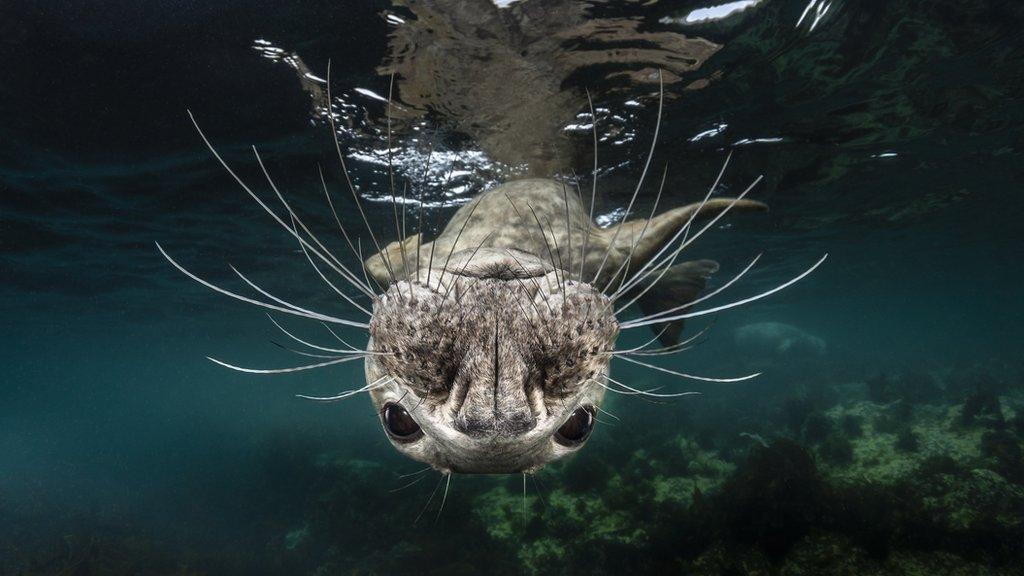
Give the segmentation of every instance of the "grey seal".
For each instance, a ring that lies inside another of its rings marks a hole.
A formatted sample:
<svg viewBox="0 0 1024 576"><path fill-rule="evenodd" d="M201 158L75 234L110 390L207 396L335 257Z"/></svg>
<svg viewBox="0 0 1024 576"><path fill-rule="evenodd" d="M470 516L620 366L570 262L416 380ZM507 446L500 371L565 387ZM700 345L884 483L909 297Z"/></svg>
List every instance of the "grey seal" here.
<svg viewBox="0 0 1024 576"><path fill-rule="evenodd" d="M767 205L745 198L760 178L735 198L711 198L732 154L702 201L644 218L629 218L647 172L649 157L629 204L618 223L601 229L592 219L597 180L593 180L588 210L581 192L550 178L511 181L484 192L459 209L437 237L428 242L420 232L382 247L369 223L346 169L345 178L376 251L357 271L333 254L301 219L278 189L255 149L255 158L281 207L272 208L226 163L196 124L200 136L230 175L295 240L315 271L338 296L369 317L367 323L303 308L265 290L237 269L231 269L256 294L246 295L217 286L187 270L157 244L158 249L178 270L217 292L278 313L369 331L367 347L315 344L274 323L303 348L295 351L316 361L290 368L247 368L210 358L223 366L249 373L286 373L364 360L366 385L328 397L303 397L328 403L369 392L386 434L397 450L444 473L525 473L579 450L589 438L606 392L654 397L687 395L646 390L610 376L612 357L687 379L720 382L745 380L758 374L729 378L696 376L655 364L653 358L683 351L693 339L679 341L684 319L715 313L757 300L802 280L823 262L827 254L801 274L758 295L696 311L693 307L730 287L755 265L757 259L713 291L700 295L718 264L710 260L678 262L679 255L730 211L764 211ZM614 349L621 330L652 327L656 335L646 345L626 350ZM331 210L353 254L361 254L342 225L332 201ZM634 302L642 309L642 317L622 320ZM401 230L394 206L396 232Z"/></svg>

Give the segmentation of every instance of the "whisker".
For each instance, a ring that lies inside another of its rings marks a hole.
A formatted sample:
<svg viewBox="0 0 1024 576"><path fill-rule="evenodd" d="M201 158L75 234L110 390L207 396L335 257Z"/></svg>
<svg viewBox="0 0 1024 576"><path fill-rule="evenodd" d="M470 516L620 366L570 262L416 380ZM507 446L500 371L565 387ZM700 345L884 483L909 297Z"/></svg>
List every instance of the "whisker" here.
<svg viewBox="0 0 1024 576"><path fill-rule="evenodd" d="M217 150L213 146L199 126L192 113L189 109L188 114L193 124L204 143L215 158L221 165L232 177L257 203L266 212L281 226L294 236L301 243L305 243L317 256L343 276L345 274L340 270L316 249L309 245L307 241L299 235L287 225L281 217L275 212L257 195L252 190L234 171L221 156ZM356 283L357 287L366 292L372 297L374 296L369 290Z"/></svg>
<svg viewBox="0 0 1024 576"><path fill-rule="evenodd" d="M610 277L601 292L606 293L614 281L621 273L623 282L627 279L626 274L622 271L627 270L637 247L644 238L649 227L651 221L654 217L661 198L668 171L668 164L663 168L663 173L651 212L649 216L646 220L639 236L635 241L631 241L631 246L630 251L626 258L620 266Z"/></svg>
<svg viewBox="0 0 1024 576"><path fill-rule="evenodd" d="M558 271L560 266L556 262L544 228L531 204L527 201L527 205L531 212L541 233L546 248L549 255L550 260L557 281L559 277Z"/></svg>
<svg viewBox="0 0 1024 576"><path fill-rule="evenodd" d="M698 376L672 370L623 356L614 356L628 362L639 365L670 374L693 380L720 383L727 383L738 382L752 379L758 377L761 373L759 372L739 377L727 378L718 378Z"/></svg>
<svg viewBox="0 0 1024 576"><path fill-rule="evenodd" d="M461 227L452 244L439 277L439 285L441 284L451 258L460 239L480 202L478 201L471 207L466 219Z"/></svg>
<svg viewBox="0 0 1024 576"><path fill-rule="evenodd" d="M388 490L391 493L395 493L408 488L418 483L423 480L426 476L421 476L417 478L398 488Z"/></svg>
<svg viewBox="0 0 1024 576"><path fill-rule="evenodd" d="M568 193L564 182L562 182L563 196L565 207L567 241L567 268L566 272L571 276L573 267L572 234L568 198Z"/></svg>
<svg viewBox="0 0 1024 576"><path fill-rule="evenodd" d="M547 297L541 289L539 282L532 276L528 276L528 279L532 281L534 285L537 289L537 293L540 294L551 314L554 314ZM520 267L527 275L529 273L523 264L514 254L511 250L506 250L506 252Z"/></svg>
<svg viewBox="0 0 1024 576"><path fill-rule="evenodd" d="M616 293L625 291L634 284L633 280L637 280L648 267L658 268L666 260L657 261L674 243L681 236L687 236L690 227L716 190L727 169L734 151L730 150L716 178L699 204L696 210L692 212L683 227L672 236L653 257L648 260L648 262L635 273L634 278L624 284L617 289Z"/></svg>
<svg viewBox="0 0 1024 576"><path fill-rule="evenodd" d="M271 340L270 343L275 346L284 350L300 355L313 358L332 359L342 358L341 356L310 353L304 351L289 347L275 341Z"/></svg>
<svg viewBox="0 0 1024 576"><path fill-rule="evenodd" d="M564 295L566 288L566 275L568 270L563 263L560 250L558 246L557 239L550 220L547 221L549 230L551 234L555 252L558 260L558 266L562 271L561 278L562 290Z"/></svg>
<svg viewBox="0 0 1024 576"><path fill-rule="evenodd" d="M533 480L539 498L540 498L544 511L548 510L547 509L547 502L542 492L543 483L541 481L537 473L531 474L530 475L531 480Z"/></svg>
<svg viewBox="0 0 1024 576"><path fill-rule="evenodd" d="M747 266L731 279L721 286L706 294L693 300L667 310L661 311L643 318L643 320L652 319L669 315L680 310L686 309L711 298L727 289L746 274L759 260L763 253L758 253ZM637 298L634 298L619 309L619 313L635 302Z"/></svg>
<svg viewBox="0 0 1024 576"><path fill-rule="evenodd" d="M361 255L361 251L357 251L340 220L327 187L322 168L318 165L318 172L320 181L326 198L334 219L352 253L358 260L362 269L365 286L370 286L370 280L366 268L365 263ZM383 289L378 282L374 278L373 282L377 286L378 290L383 291Z"/></svg>
<svg viewBox="0 0 1024 576"><path fill-rule="evenodd" d="M688 229L707 201L714 187L709 193L701 204L690 216L686 225L676 232L670 240L635 274L633 278L618 289L612 296L613 300L618 298L637 285L653 273L661 269L661 273L656 280L648 285L644 292L654 286L672 265L679 254L708 230L723 217L763 179L763 175L759 175L747 188L723 209L720 213L715 216L695 235L679 245L673 252L660 261L657 260L664 252L670 248L678 237L687 233ZM644 275L644 270L650 268Z"/></svg>
<svg viewBox="0 0 1024 576"><path fill-rule="evenodd" d="M504 194L517 216L521 224L526 230L529 235L532 242L536 242L536 235L532 224L528 222L522 213L518 209L515 203L507 193ZM554 291L550 280L545 273L544 277L550 291ZM526 270L520 261L520 265L526 273ZM543 229L541 229L542 235L543 237ZM544 240L546 244L546 236ZM552 266L554 267L553 261Z"/></svg>
<svg viewBox="0 0 1024 576"><path fill-rule="evenodd" d="M667 322L700 316L717 312L746 304L764 298L782 290L800 281L811 273L827 259L828 255L827 252L814 264L802 273L786 282L759 294L737 301L711 308L693 312L680 314L663 318L658 318L653 320L647 319L643 319L639 321L631 321L620 324L620 329L628 329L648 325L654 323Z"/></svg>
<svg viewBox="0 0 1024 576"><path fill-rule="evenodd" d="M474 257L482 246L493 237L494 232L491 232L479 243L470 255L466 262L463 266L459 274L459 277L463 275ZM458 279L453 280L453 286L446 291L441 301L438 305L438 313L439 313L448 296L454 289L455 283L457 283Z"/></svg>
<svg viewBox="0 0 1024 576"><path fill-rule="evenodd" d="M642 390L636 389L615 381L613 383L624 388L626 391L618 390L598 381L593 381L608 391L624 395L633 396L653 398L670 398L698 394L700 393L695 392L673 393L667 394L656 393L652 390L657 390L661 387L654 388L650 390Z"/></svg>
<svg viewBox="0 0 1024 576"><path fill-rule="evenodd" d="M621 421L621 419L615 415L605 410L599 406L594 405L596 406L594 407L600 412L618 421Z"/></svg>
<svg viewBox="0 0 1024 576"><path fill-rule="evenodd" d="M440 226L440 222L447 199L447 195L448 189L455 167L453 163L449 170L448 176L446 177L446 181L442 189L442 201L438 211L436 220L438 229ZM437 237L431 243L431 248L428 263L426 284L429 286L434 256L434 252L437 242Z"/></svg>
<svg viewBox="0 0 1024 576"><path fill-rule="evenodd" d="M522 475L523 501L523 518L524 524L526 523L528 518L527 509L527 486L526 488L527 480L527 476L525 472Z"/></svg>
<svg viewBox="0 0 1024 576"><path fill-rule="evenodd" d="M358 389L350 390L335 396L329 397L316 397L305 395L296 395L296 397L309 400L325 402L336 401L384 387L392 383L394 378L386 376L377 380Z"/></svg>
<svg viewBox="0 0 1024 576"><path fill-rule="evenodd" d="M605 354L626 353L630 353L642 350L643 349L657 341L668 328L667 324L659 330L652 338L640 346L634 348L623 350L612 350L604 352Z"/></svg>
<svg viewBox="0 0 1024 576"><path fill-rule="evenodd" d="M304 315L320 315L319 313L306 309L290 303L266 291L244 275L229 262L228 266L234 273L248 285L262 295L267 297L276 302L294 311L304 313Z"/></svg>
<svg viewBox="0 0 1024 576"><path fill-rule="evenodd" d="M445 506L446 501L453 473L447 474L447 478L443 495L440 507L435 518L435 524L439 519Z"/></svg>
<svg viewBox="0 0 1024 576"><path fill-rule="evenodd" d="M167 254L167 253L157 241L156 246L163 256L176 268L184 274L198 283L214 291L238 300L265 308L302 317L361 328L369 328L368 324L356 322L309 311L305 312L291 308L273 305L238 294L219 287L199 277L186 269Z"/></svg>
<svg viewBox="0 0 1024 576"><path fill-rule="evenodd" d="M299 343L313 349L340 354L353 354L353 353L370 355L377 354L382 354L379 352L373 352L365 350L346 350L329 348L310 343L298 337L287 330L269 314L267 314L268 319L282 332L287 336Z"/></svg>
<svg viewBox="0 0 1024 576"><path fill-rule="evenodd" d="M672 345L650 350L637 350L620 352L620 353L635 356L654 356L674 354L686 350L690 349L702 343L698 342L692 346L686 346L702 336L713 326L714 322L711 322L696 334L685 340Z"/></svg>
<svg viewBox="0 0 1024 576"><path fill-rule="evenodd" d="M359 356L354 356L333 360L326 362L294 367L278 369L255 369L236 366L212 357L207 357L207 359L215 363L230 369L241 372L257 374L269 374L288 373L309 370L366 358L364 354Z"/></svg>
<svg viewBox="0 0 1024 576"><path fill-rule="evenodd" d="M432 136L427 158L424 165L424 169L420 179L420 190L418 200L418 214L416 256L416 282L419 283L420 279L420 255L423 230L423 213L424 211L423 198L429 172L429 168L437 135L436 129ZM404 202L403 204L403 212L404 210Z"/></svg>
<svg viewBox="0 0 1024 576"><path fill-rule="evenodd" d="M359 351L360 348L355 347L350 344L339 336L329 325L325 323L321 323L332 335L336 339L341 343L353 351Z"/></svg>
<svg viewBox="0 0 1024 576"><path fill-rule="evenodd" d="M308 250L300 242L299 244L300 248L311 266L324 282L336 293L355 307L366 314L372 316L372 313L364 307L359 304L338 288L335 284L331 282L316 264L311 257ZM293 226L295 221L293 216Z"/></svg>
<svg viewBox="0 0 1024 576"><path fill-rule="evenodd" d="M427 466L414 472L402 474L398 476L400 479L412 476L421 475L433 469L431 466Z"/></svg>
<svg viewBox="0 0 1024 576"><path fill-rule="evenodd" d="M387 134L387 146L388 148L387 159L388 170L393 211L396 233L399 237L398 239L403 266L403 278L408 278L408 264L402 231L399 227L395 182L393 166L392 151L392 100L394 81L394 73L392 73L390 79L386 112ZM404 216L404 202L403 204L403 218Z"/></svg>
<svg viewBox="0 0 1024 576"><path fill-rule="evenodd" d="M425 512L428 508L433 498L437 491L440 487L441 483L444 479L444 474L439 479L434 489L431 493L426 504L421 511L414 520L413 525L416 525Z"/></svg>
<svg viewBox="0 0 1024 576"><path fill-rule="evenodd" d="M596 201L596 195L598 171L598 161L597 154L598 150L597 121L592 99L588 88L586 92L591 115L592 126L594 161L592 176L592 186L590 207L586 230L581 251L581 257L579 281L583 283L583 279L586 257L586 251L593 225L594 209Z"/></svg>
<svg viewBox="0 0 1024 576"><path fill-rule="evenodd" d="M658 138L662 116L664 95L662 74L659 68L659 103L656 123L650 150L646 160L635 190L627 207L621 218L610 243L608 245L601 263L590 284L595 283L603 270L609 255L628 216L643 184L655 150Z"/></svg>
<svg viewBox="0 0 1024 576"><path fill-rule="evenodd" d="M320 249L319 252L305 242L300 242L300 246L305 243L325 263L333 269L343 278L372 299L374 295L368 286L364 286L361 280L344 265L337 257L333 255L312 231L308 228L286 200L271 177L256 147L252 146L253 153L261 170L272 190L293 220L293 225L291 229L292 235L299 239L303 238L293 226L296 221L299 225Z"/></svg>
<svg viewBox="0 0 1024 576"><path fill-rule="evenodd" d="M397 283L394 272L387 254L382 251L379 243L367 218L346 165L337 134L337 130L332 109L333 101L331 97L331 60L329 59L327 65L326 87L328 102L328 118L332 134L332 138L342 171L344 177L363 222L378 253L382 255L381 259L391 278L392 282Z"/></svg>

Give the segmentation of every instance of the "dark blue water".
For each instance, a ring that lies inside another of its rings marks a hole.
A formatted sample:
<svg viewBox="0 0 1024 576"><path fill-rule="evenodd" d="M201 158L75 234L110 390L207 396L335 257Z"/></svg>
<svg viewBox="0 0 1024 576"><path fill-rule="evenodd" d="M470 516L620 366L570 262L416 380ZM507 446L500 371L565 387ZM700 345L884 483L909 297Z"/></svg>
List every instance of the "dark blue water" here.
<svg viewBox="0 0 1024 576"><path fill-rule="evenodd" d="M330 59L333 89L348 105L341 141L359 153L379 148L384 105L355 88L387 95L389 78L378 73L394 28L381 14L392 8L410 22L416 10L376 2L14 3L0 7L0 522L0 574L190 574L477 573L484 565L502 573L677 572L700 574L1018 574L1024 558L1024 389L1021 384L1021 182L1024 69L1023 11L1012 2L838 2L824 10L803 0L768 0L718 22L687 28L685 16L710 2L598 7L593 17L637 16L647 29L707 38L724 46L692 78L718 72L706 89L674 92L666 102L655 166L670 162L664 208L700 200L730 149L735 152L722 191L735 195L760 173L766 181L751 195L771 205L770 214L733 217L694 246L692 256L718 259L727 278L760 251L763 261L733 296L748 296L786 280L828 252L829 260L808 279L766 300L717 315L706 343L659 365L718 377L763 370L755 381L726 386L693 383L616 362L613 370L633 383L704 393L660 405L616 396L586 449L529 480L524 508L522 477L455 477L443 511L431 497L439 476L403 458L391 448L366 397L326 406L295 399L295 394L331 394L364 384L361 365L278 376L241 375L208 362L207 355L260 366L295 363L261 311L216 295L182 276L158 254L157 241L195 272L236 287L228 263L304 305L353 318L356 311L319 283L294 243L230 178L208 153L186 114L189 109L226 159L254 184L262 177L249 147L256 145L281 188L326 236L334 232L316 172L323 165L336 198L346 199L328 127L314 116L292 68L253 46L295 51L321 77ZM603 172L596 211L607 220L627 205L653 133L657 102L649 87L600 92L596 104L621 117L635 138L599 148ZM441 182L422 183L428 224L509 172L438 111L424 123L439 141L435 170L468 167L444 209ZM786 354L739 345L735 330L759 322L784 323L827 342L827 352ZM358 155L349 159L375 230L392 240L382 167ZM400 176L415 181L426 138L403 123L393 137L408 155ZM573 170L589 172L589 139L573 135ZM590 69L564 87L600 86L603 75ZM619 348L639 345L652 335L636 330L621 337ZM362 226L351 204L340 205L346 226ZM286 324L319 339L328 335L295 319ZM655 191L649 183L636 204L646 214ZM363 344L365 336L352 329L341 335Z"/></svg>

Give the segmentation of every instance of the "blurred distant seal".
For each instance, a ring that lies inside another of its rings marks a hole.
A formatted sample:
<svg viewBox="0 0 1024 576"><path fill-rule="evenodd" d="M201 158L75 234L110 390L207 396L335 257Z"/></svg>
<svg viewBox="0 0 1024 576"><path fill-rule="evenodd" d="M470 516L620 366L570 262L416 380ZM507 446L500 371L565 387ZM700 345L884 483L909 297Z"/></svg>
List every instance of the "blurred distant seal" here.
<svg viewBox="0 0 1024 576"><path fill-rule="evenodd" d="M821 338L808 333L795 326L780 322L768 321L749 324L743 326L735 330L734 339L736 346L747 355L758 357L811 357L824 355L827 350L827 342Z"/></svg>

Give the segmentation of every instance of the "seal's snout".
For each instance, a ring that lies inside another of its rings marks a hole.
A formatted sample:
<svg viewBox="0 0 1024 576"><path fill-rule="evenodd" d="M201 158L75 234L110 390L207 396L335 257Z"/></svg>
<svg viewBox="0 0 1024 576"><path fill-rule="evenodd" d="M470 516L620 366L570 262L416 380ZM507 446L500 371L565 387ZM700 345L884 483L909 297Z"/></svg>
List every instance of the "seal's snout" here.
<svg viewBox="0 0 1024 576"><path fill-rule="evenodd" d="M534 429L537 423L536 418L527 410L509 414L494 414L488 415L460 414L454 420L453 425L456 430L471 437L500 436L518 436L526 433Z"/></svg>

